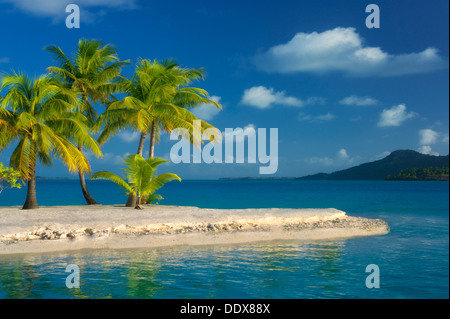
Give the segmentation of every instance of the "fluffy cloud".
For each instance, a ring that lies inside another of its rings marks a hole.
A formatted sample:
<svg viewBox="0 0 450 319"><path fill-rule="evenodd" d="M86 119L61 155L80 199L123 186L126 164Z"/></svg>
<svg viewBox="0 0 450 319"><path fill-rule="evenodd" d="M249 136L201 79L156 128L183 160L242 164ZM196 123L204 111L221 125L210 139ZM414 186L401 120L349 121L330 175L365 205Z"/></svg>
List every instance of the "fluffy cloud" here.
<svg viewBox="0 0 450 319"><path fill-rule="evenodd" d="M0 63L9 63L10 61L10 59L6 57L0 57Z"/></svg>
<svg viewBox="0 0 450 319"><path fill-rule="evenodd" d="M439 156L439 153L435 152L432 152L432 148L428 145L422 145L417 151L422 154L427 155Z"/></svg>
<svg viewBox="0 0 450 319"><path fill-rule="evenodd" d="M265 109L270 107L274 104L282 104L284 105L300 107L304 105L304 102L299 99L294 97L286 96L284 91L275 92L273 88L267 88L263 86L256 86L249 89L246 89L240 102L247 105L256 107L261 109Z"/></svg>
<svg viewBox="0 0 450 319"><path fill-rule="evenodd" d="M332 166L339 167L349 165L353 163L360 158L358 157L360 156L353 157L349 156L346 149L342 148L336 153L336 155L332 157L311 157L304 160L307 164L318 164L324 166Z"/></svg>
<svg viewBox="0 0 450 319"><path fill-rule="evenodd" d="M198 118L203 120L208 121L212 120L220 111L220 109L217 109L214 105L210 104L203 103L198 107L192 110L193 114L197 116ZM209 99L218 103L220 102L221 97L217 96L211 96Z"/></svg>
<svg viewBox="0 0 450 319"><path fill-rule="evenodd" d="M428 48L421 52L395 55L384 52L381 48L364 46L363 40L353 28L346 28L339 27L320 33L316 32L308 33L299 32L287 43L274 46L267 51L253 56L253 62L259 70L271 73L286 73L305 72L321 74L336 71L353 76L392 76L421 73L446 68L449 64L439 56L435 48Z"/></svg>
<svg viewBox="0 0 450 319"><path fill-rule="evenodd" d="M400 105L393 106L389 109L385 109L381 112L380 117L378 124L378 126L382 127L395 126L399 126L405 121L416 116L416 113L412 112L407 112L406 110L406 106L403 104L398 104Z"/></svg>
<svg viewBox="0 0 450 319"><path fill-rule="evenodd" d="M418 142L422 145L427 145L436 143L439 136L439 133L430 129L424 129L419 131L420 138L420 142Z"/></svg>
<svg viewBox="0 0 450 319"><path fill-rule="evenodd" d="M122 131L118 136L121 140L127 143L131 143L139 140L141 132L136 131L131 131L133 132L127 131Z"/></svg>
<svg viewBox="0 0 450 319"><path fill-rule="evenodd" d="M334 119L335 117L336 116L330 113L328 113L326 114L321 115L314 117L318 120L325 121L329 121Z"/></svg>
<svg viewBox="0 0 450 319"><path fill-rule="evenodd" d="M274 104L290 106L298 107L302 107L306 105L322 105L326 103L326 99L322 97L310 97L305 100L290 96L286 96L285 91L276 91L272 88L268 88L264 86L255 86L245 90L241 99L241 103L247 105L262 109L270 108Z"/></svg>
<svg viewBox="0 0 450 319"><path fill-rule="evenodd" d="M419 141L420 147L416 150L419 152L423 154L439 156L438 155L440 154L436 152L433 152L431 147L430 144L434 144L440 142L449 144L448 143L448 134L437 132L431 129L423 129L419 131Z"/></svg>
<svg viewBox="0 0 450 319"><path fill-rule="evenodd" d="M379 103L376 99L367 96L359 97L361 96L352 95L350 96L345 98L340 101L339 103L343 105L351 105L362 106L375 105Z"/></svg>
<svg viewBox="0 0 450 319"><path fill-rule="evenodd" d="M42 17L50 17L56 20L64 20L67 16L65 9L68 4L74 3L78 5L83 13L88 13L88 9L97 8L95 9L105 8L128 9L136 9L136 0L79 0L75 1L71 0L0 0L0 2L13 4L15 8L16 8L23 12ZM92 18L90 11L88 15Z"/></svg>
<svg viewBox="0 0 450 319"><path fill-rule="evenodd" d="M449 134L447 134L449 133L445 134L443 138L442 137L442 142L449 144Z"/></svg>
<svg viewBox="0 0 450 319"><path fill-rule="evenodd" d="M339 150L338 153L338 157L342 159L348 159L349 157L347 153L346 149L343 148Z"/></svg>
<svg viewBox="0 0 450 319"><path fill-rule="evenodd" d="M111 153L105 153L104 152L103 157L104 158L97 160L102 163L107 163L117 165L123 164L123 160L131 153L126 153L122 155L119 155Z"/></svg>

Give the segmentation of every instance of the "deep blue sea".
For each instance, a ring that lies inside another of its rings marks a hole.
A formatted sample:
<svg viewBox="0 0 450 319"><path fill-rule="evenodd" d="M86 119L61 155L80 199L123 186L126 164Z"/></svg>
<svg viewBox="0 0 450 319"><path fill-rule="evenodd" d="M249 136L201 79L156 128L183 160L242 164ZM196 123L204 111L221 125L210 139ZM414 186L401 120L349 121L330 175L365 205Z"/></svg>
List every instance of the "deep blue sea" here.
<svg viewBox="0 0 450 319"><path fill-rule="evenodd" d="M91 250L38 254L0 256L0 298L278 298L415 298L449 298L449 182L444 182L253 180L225 180L221 181L194 181L170 182L159 193L165 198L160 204L194 206L208 208L325 208L332 207L346 211L348 215L385 219L392 230L388 235L343 240L303 242L299 241L281 241L226 245L184 246L154 249ZM78 205L85 204L77 180L38 180L38 197L39 205ZM89 181L88 186L93 197L102 204L124 204L127 198L116 185L105 181ZM26 189L4 191L0 196L0 206L23 205ZM77 264L80 269L80 289L68 289L65 284L66 275L65 269L68 264ZM366 266L370 264L378 265L380 288L366 288Z"/></svg>

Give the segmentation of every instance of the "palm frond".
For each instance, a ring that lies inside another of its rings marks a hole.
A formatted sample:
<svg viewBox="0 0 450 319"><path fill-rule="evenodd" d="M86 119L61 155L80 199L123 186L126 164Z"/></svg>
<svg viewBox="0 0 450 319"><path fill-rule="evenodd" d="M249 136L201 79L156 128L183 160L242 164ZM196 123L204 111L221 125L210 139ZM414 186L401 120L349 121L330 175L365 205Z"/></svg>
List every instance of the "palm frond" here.
<svg viewBox="0 0 450 319"><path fill-rule="evenodd" d="M171 173L163 173L163 174L156 176L151 180L148 183L142 190L141 192L142 196L146 196L150 194L153 194L156 190L160 189L163 185L170 181L175 180L181 181L181 179L178 175Z"/></svg>
<svg viewBox="0 0 450 319"><path fill-rule="evenodd" d="M129 193L131 193L135 194L134 190L130 187L130 186L124 179L117 175L116 174L105 171L100 171L93 174L90 179L93 180L100 179L104 180L108 180L118 185L124 190Z"/></svg>

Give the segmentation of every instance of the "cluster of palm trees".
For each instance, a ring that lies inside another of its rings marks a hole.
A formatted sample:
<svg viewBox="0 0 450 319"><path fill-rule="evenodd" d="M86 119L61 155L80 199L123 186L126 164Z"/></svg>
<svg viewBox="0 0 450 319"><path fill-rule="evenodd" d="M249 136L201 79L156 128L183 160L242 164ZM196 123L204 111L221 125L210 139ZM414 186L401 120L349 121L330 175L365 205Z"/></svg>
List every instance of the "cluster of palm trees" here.
<svg viewBox="0 0 450 319"><path fill-rule="evenodd" d="M0 151L12 143L18 142L10 158L10 166L19 172L22 179L27 181L27 195L23 209L38 208L36 196L36 164L52 165L53 158L59 158L68 168L71 173L78 173L83 195L89 205L98 204L88 191L84 175L90 173L90 165L85 155L86 150L98 157L102 156L100 146L124 129L131 129L141 133L136 154L142 157L146 136L150 136L149 160L154 157L154 147L162 131L170 132L176 128L185 128L194 135L193 120L197 119L191 111L195 107L205 104L220 108L220 104L210 99L207 91L189 85L195 81L204 79L205 74L202 68L197 69L183 68L172 60L156 61L141 59L137 62L133 75L129 79L121 75L123 67L130 64L130 60L120 61L116 49L112 46L99 41L81 39L73 57L67 57L58 46L50 46L45 48L59 65L48 67L48 73L33 79L22 73L3 74L0 81L0 92L5 92L0 98ZM128 208L136 206L136 192L130 192L127 204ZM104 111L100 115L97 111L95 105L103 105ZM202 130L213 126L202 121ZM92 138L93 133L100 133L97 139Z"/></svg>

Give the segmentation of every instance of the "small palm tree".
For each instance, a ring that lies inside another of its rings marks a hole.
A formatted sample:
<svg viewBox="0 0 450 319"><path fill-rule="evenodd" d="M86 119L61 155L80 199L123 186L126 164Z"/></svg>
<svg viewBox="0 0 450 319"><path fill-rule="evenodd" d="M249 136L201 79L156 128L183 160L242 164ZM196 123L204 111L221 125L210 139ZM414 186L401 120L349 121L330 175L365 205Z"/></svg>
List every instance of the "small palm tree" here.
<svg viewBox="0 0 450 319"><path fill-rule="evenodd" d="M0 104L0 149L2 149L15 141L19 141L10 158L10 166L20 172L20 178L27 181L27 196L23 209L39 208L36 197L36 164L38 160L42 165L50 166L53 162L53 157L60 158L71 172L80 171L84 173L90 172L89 162L82 153L72 142L90 150L97 156L102 155L97 143L90 135L86 117L79 113L71 111L79 102L79 95L72 90L66 88L58 81L47 74L33 80L23 74L4 74L1 83L0 90L7 88L7 92Z"/></svg>
<svg viewBox="0 0 450 319"><path fill-rule="evenodd" d="M173 180L181 180L176 174L166 173L156 176L154 175L156 168L161 164L169 162L160 158L153 158L145 160L140 154L133 154L126 157L124 161L125 165L124 171L126 176L126 180L115 174L110 172L104 171L97 172L92 175L91 179L104 179L109 180L117 184L129 194L134 194L137 198L136 209L141 209L142 198L152 195L151 199L161 199L159 195L154 194L156 190L162 187L166 183Z"/></svg>

